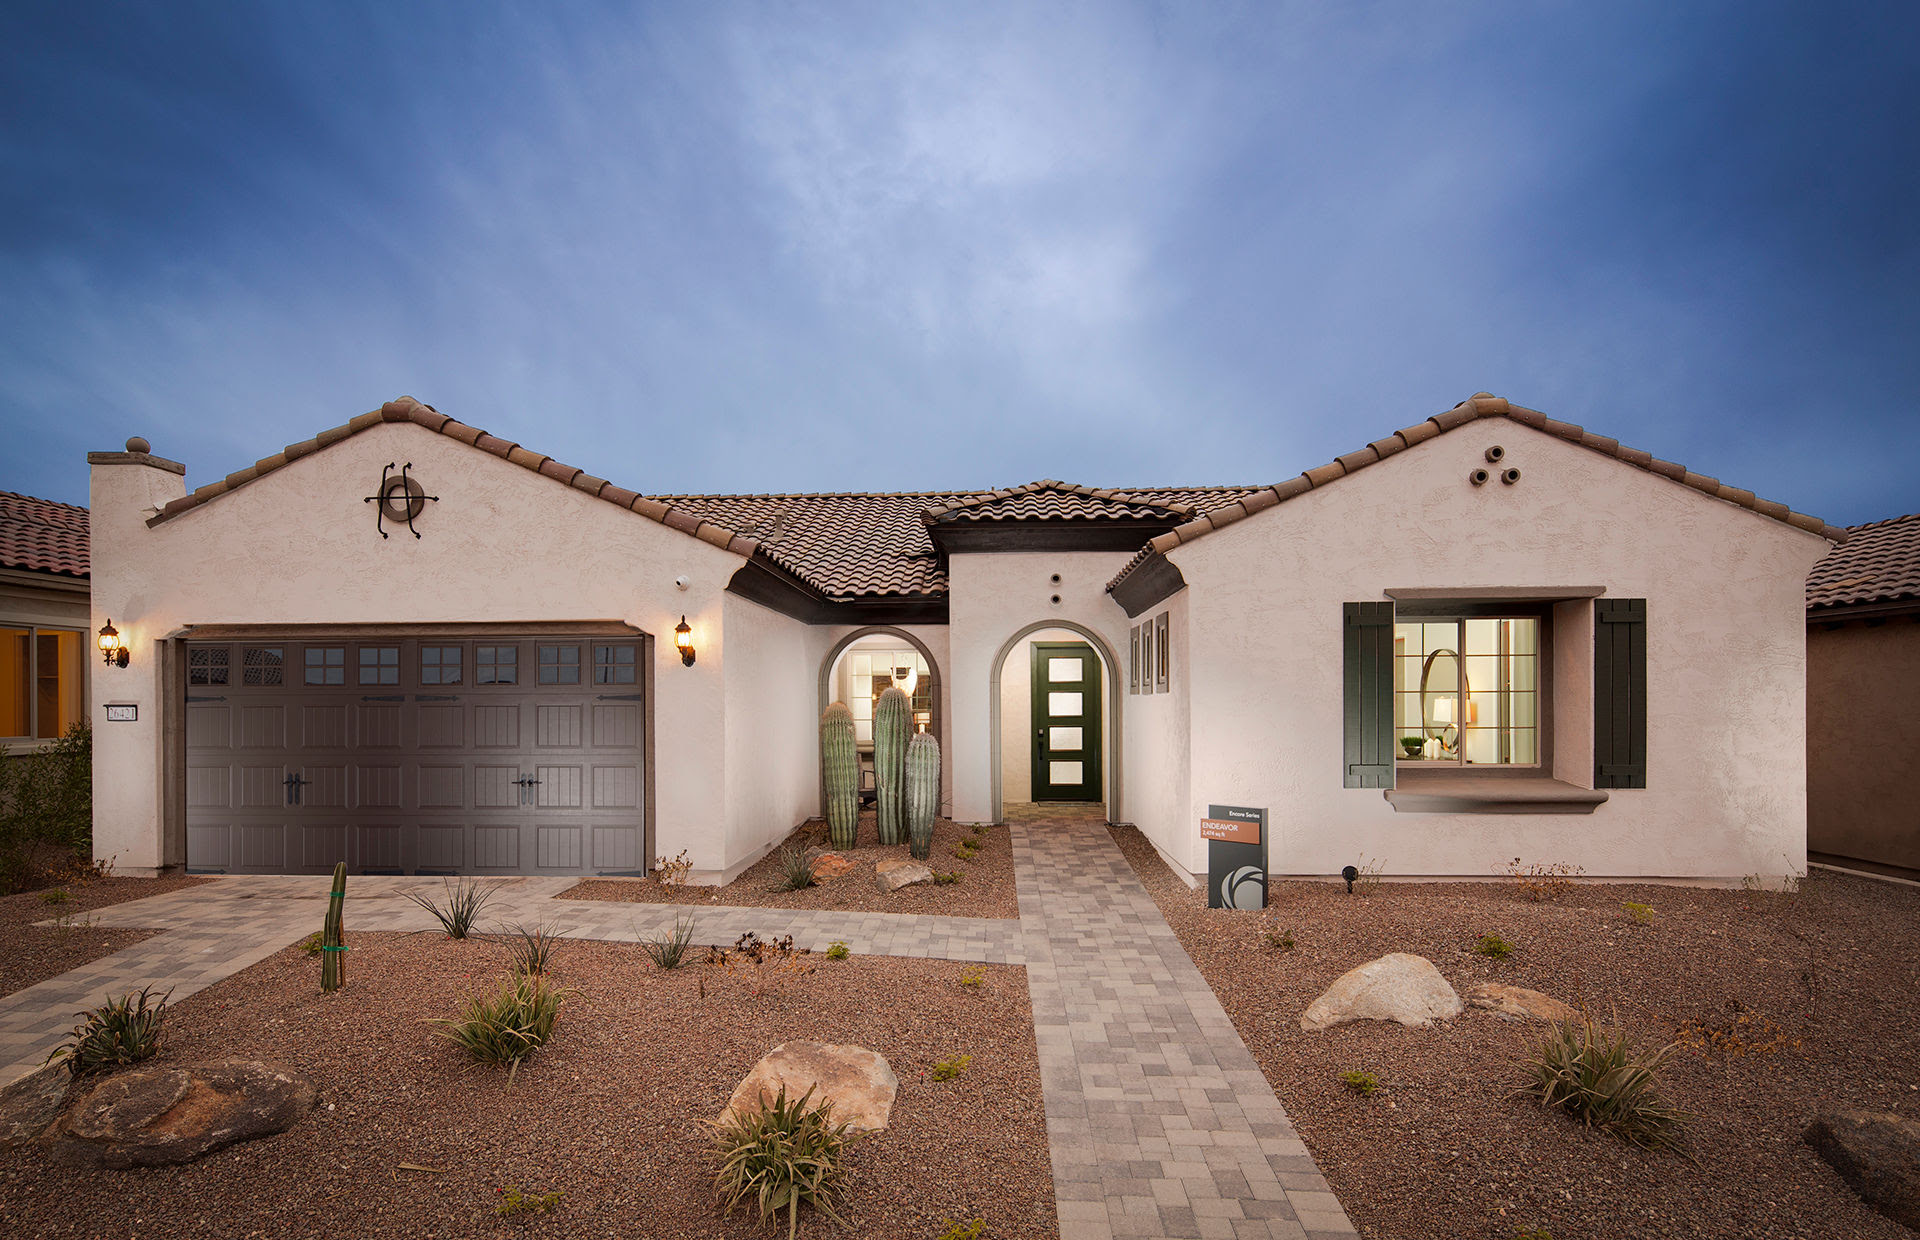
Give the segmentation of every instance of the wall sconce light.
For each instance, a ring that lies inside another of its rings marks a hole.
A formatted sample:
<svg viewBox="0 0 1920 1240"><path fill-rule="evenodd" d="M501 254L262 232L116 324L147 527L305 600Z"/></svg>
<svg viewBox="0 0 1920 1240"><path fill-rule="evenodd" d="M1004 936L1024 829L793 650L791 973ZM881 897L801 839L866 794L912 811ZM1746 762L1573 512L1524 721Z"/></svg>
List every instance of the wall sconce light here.
<svg viewBox="0 0 1920 1240"><path fill-rule="evenodd" d="M128 649L123 645L119 633L109 618L108 622L98 631L98 646L102 653L104 663L124 668L129 665L130 655Z"/></svg>
<svg viewBox="0 0 1920 1240"><path fill-rule="evenodd" d="M692 639L692 632L684 614L674 630L674 644L680 653L684 666L694 666L696 654Z"/></svg>
<svg viewBox="0 0 1920 1240"><path fill-rule="evenodd" d="M911 698L915 691L918 679L917 667L914 663L893 668L893 683Z"/></svg>

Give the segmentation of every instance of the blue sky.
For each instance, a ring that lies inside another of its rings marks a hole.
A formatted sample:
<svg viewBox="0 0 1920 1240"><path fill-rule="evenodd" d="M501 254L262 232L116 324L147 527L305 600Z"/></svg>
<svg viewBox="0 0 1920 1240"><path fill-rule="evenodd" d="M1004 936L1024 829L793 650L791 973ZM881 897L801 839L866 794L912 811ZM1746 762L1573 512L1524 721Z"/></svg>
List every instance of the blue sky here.
<svg viewBox="0 0 1920 1240"><path fill-rule="evenodd" d="M85 454L141 433L203 483L405 392L505 437L647 492L960 488L1059 477L1100 485L1274 482L1487 389L1842 524L1920 508L1920 5L1734 4L442 5L6 5L0 21L0 488L85 502Z"/></svg>

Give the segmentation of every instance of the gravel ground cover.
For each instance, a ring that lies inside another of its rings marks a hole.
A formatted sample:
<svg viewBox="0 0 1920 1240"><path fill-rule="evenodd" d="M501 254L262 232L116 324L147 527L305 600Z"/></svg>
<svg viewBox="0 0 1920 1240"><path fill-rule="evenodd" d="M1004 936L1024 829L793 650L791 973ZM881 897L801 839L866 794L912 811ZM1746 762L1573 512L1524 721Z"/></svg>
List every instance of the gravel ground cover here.
<svg viewBox="0 0 1920 1240"><path fill-rule="evenodd" d="M1349 897L1338 883L1275 883L1265 913L1207 911L1204 895L1176 879L1137 830L1115 829L1114 836L1222 1002L1363 1235L1390 1240L1508 1239L1550 1234L1553 1240L1703 1237L1913 1240L1912 1233L1864 1207L1800 1138L1819 1104L1920 1115L1920 890L1816 871L1794 895L1641 885L1581 885L1547 902L1531 903L1511 884L1382 884L1372 894ZM1477 1012L1423 1030L1363 1021L1312 1034L1299 1030L1299 1014L1343 971L1394 950L1426 955L1458 990L1489 980L1540 990L1619 1022L1649 1044L1687 1043L1662 1075L1670 1101L1693 1115L1686 1156L1642 1153L1512 1095L1531 1046L1545 1027ZM1362 1098L1338 1079L1349 1070L1375 1073L1380 1091ZM1473 950L1487 933L1512 943L1512 955L1497 961ZM1292 950L1267 946L1265 931L1292 934ZM1651 906L1644 925L1622 907L1627 901Z"/></svg>
<svg viewBox="0 0 1920 1240"><path fill-rule="evenodd" d="M478 1067L424 1022L453 1014L467 995L492 987L506 968L506 950L494 942L349 931L349 987L330 997L318 992L318 965L292 947L184 1001L170 1013L161 1063L227 1056L281 1059L312 1076L321 1106L283 1135L222 1150L186 1167L89 1174L51 1167L25 1151L0 1153L0 1214L6 1235L41 1237L593 1237L706 1238L785 1235L718 1212L701 1120L715 1116L756 1059L782 1041L807 1039L862 1044L885 1055L901 1081L890 1129L856 1146L844 1232L803 1210L802 1236L934 1240L950 1220L984 1219L994 1240L1036 1240L1057 1235L1037 1061L1024 969L883 957L809 958L813 973L772 975L757 996L747 978L696 964L662 973L632 944L568 942L555 964L555 980L571 989L551 1044L524 1063L511 1090L504 1071ZM505 1188L564 1193L554 1213L501 1219L495 1206ZM933 1064L969 1053L972 1065L952 1081L932 1081ZM403 1161L442 1171L402 1171Z"/></svg>
<svg viewBox="0 0 1920 1240"><path fill-rule="evenodd" d="M561 894L563 898L659 903L884 912L990 918L1019 917L1010 835L1006 826L988 826L980 833L942 818L937 821L928 865L935 871L960 874L961 882L949 885L917 884L889 894L878 891L873 866L881 860L910 858L907 845L878 846L873 813L861 814L857 847L844 854L857 863L853 871L840 878L796 891L779 891L779 848L726 886L669 886L650 879L589 879ZM814 819L796 829L780 847L826 845L827 827L823 819ZM963 838L977 841L981 848L970 862L955 856L956 847Z"/></svg>
<svg viewBox="0 0 1920 1240"><path fill-rule="evenodd" d="M89 926L88 913L105 906L164 893L210 881L203 877L175 875L159 878L117 878L89 879L61 887L0 897L0 996L51 978L151 937L157 931ZM63 924L43 927L33 923L53 918ZM52 892L65 892L66 899L47 899Z"/></svg>

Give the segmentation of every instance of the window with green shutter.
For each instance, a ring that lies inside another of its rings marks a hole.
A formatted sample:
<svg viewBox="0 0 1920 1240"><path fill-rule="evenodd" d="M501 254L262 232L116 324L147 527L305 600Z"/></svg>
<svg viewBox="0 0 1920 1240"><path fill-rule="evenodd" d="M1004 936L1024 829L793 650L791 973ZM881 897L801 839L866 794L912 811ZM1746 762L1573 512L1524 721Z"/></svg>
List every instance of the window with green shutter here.
<svg viewBox="0 0 1920 1240"><path fill-rule="evenodd" d="M1390 602L1351 602L1343 604L1344 753L1344 787L1390 789L1395 781L1393 726L1393 659L1394 605Z"/></svg>
<svg viewBox="0 0 1920 1240"><path fill-rule="evenodd" d="M1598 788L1645 788L1647 735L1646 700L1646 599L1599 599L1595 603L1594 746L1594 786Z"/></svg>

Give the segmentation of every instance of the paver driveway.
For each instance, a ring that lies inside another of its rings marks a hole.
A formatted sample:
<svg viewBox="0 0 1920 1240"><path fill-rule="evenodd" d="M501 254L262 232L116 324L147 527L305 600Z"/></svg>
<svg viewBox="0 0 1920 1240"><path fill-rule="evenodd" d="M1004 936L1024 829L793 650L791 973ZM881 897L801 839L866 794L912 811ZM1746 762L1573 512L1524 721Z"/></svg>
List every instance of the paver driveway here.
<svg viewBox="0 0 1920 1240"><path fill-rule="evenodd" d="M554 899L574 878L516 878L502 881L484 915L487 925L559 921L574 937L631 942L671 928L676 916L696 913L698 943L729 943L745 930L788 935L816 950L842 939L857 952L1025 964L1029 980L1062 1240L1157 1236L1187 1240L1299 1240L1351 1236L1355 1232L1222 1008L1097 817L1046 818L1026 807L1011 825L1021 918L1009 920L713 906L697 907ZM233 876L214 883L97 910L95 924L163 929L165 933L0 1000L0 1084L38 1066L84 1008L149 983L182 999L293 943L320 926L329 882L323 877ZM348 926L352 930L430 930L436 923L403 893L439 889L439 880L358 876L349 883Z"/></svg>

